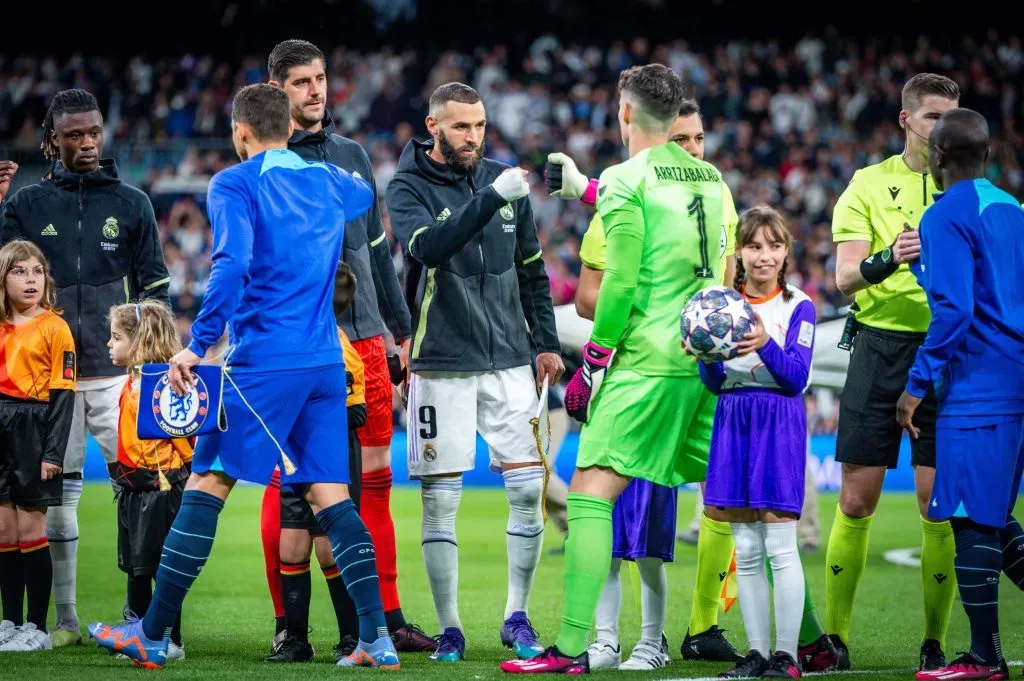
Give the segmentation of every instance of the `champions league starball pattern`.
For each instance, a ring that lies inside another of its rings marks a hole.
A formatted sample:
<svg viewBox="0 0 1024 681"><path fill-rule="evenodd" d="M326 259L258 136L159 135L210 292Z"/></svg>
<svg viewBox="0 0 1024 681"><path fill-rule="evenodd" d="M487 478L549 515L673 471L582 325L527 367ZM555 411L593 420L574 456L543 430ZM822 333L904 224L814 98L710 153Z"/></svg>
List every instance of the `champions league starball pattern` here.
<svg viewBox="0 0 1024 681"><path fill-rule="evenodd" d="M744 340L744 335L752 330L755 325L755 314L748 302L734 289L722 286L712 286L699 291L687 304L681 314L681 336L686 348L703 362L723 362L735 358L737 345Z"/></svg>

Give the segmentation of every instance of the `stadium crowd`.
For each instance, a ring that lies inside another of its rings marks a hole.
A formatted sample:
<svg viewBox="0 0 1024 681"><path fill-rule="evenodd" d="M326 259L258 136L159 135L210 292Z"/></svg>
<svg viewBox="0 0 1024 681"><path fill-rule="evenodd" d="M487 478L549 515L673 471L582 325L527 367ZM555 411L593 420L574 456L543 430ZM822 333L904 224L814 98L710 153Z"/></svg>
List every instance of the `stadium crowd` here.
<svg viewBox="0 0 1024 681"><path fill-rule="evenodd" d="M696 54L684 40L654 46L642 38L603 46L567 45L548 35L535 39L522 63L511 63L506 47L481 48L471 54L443 52L435 59L389 49L367 55L337 47L328 55L329 109L339 128L365 145L371 155L381 196L410 135L423 136L424 99L440 82L465 81L483 94L490 116L487 156L537 171L551 149L564 149L591 175L622 158L614 110L616 73L631 65L660 60L684 75L704 110L707 158L723 172L740 209L761 202L782 207L799 242L791 280L815 300L820 318L835 317L848 300L835 288L829 227L832 206L855 170L902 149L903 135L896 123L901 85L915 71L937 69L949 73L964 89L963 103L1000 122L988 173L995 184L1017 195L1023 190L1021 126L1024 110L1019 80L1024 56L1019 38L990 34L983 40L965 39L954 54L943 53L925 38L895 46L840 39L831 27L819 38L805 38L795 44L728 42ZM239 86L268 79L263 61L253 56L231 65L206 56L117 59L76 55L63 63L51 57L0 57L0 139L12 140L14 148L35 148L48 97L62 87L84 87L97 94L123 175L150 190L159 179L209 176L235 161L228 144L231 96ZM200 196L157 202L177 309L188 319L198 308L209 267L209 236ZM589 216L580 207L547 198L538 175L532 197L556 305L572 301L580 265L577 250Z"/></svg>
<svg viewBox="0 0 1024 681"><path fill-rule="evenodd" d="M923 36L907 42L842 39L833 27L816 36L791 44L731 41L697 53L685 40L653 45L643 38L603 45L564 44L551 35L535 39L523 59L514 63L506 46L482 47L470 54L450 51L429 55L385 49L368 55L336 46L328 54L328 109L341 131L363 144L372 157L380 198L396 169L398 155L411 136L423 137L426 98L441 82L464 81L480 91L490 113L486 156L534 170L532 199L555 304L572 303L580 268L579 245L590 215L583 207L547 197L540 175L548 151L565 149L591 177L623 158L615 116L615 79L622 68L659 60L683 75L702 108L706 132L706 158L722 171L740 210L760 202L781 207L797 240L789 279L813 298L820 320L837 317L850 300L836 289L830 228L832 207L855 170L901 150L904 134L896 124L902 83L916 71L939 70L949 74L963 89L962 105L976 109L997 125L987 174L994 183L1018 196L1024 191L1022 169L1024 106L1020 78L1024 56L1020 40L991 32L983 39L966 38L947 54ZM236 161L229 142L231 97L241 85L268 80L264 59L254 55L232 64L204 56L110 58L75 55L63 62L49 56L0 56L0 138L25 166L36 154L41 122L51 95L63 87L85 87L97 95L107 125L108 143L124 177L150 192L160 223L166 261L172 277L171 295L185 337L204 292L209 271L210 233L204 210L204 179ZM830 396L819 396L812 400L811 432L833 432L835 413ZM39 175L26 166L17 182L34 182ZM390 233L387 211L380 199L385 228ZM396 245L395 260L401 276L402 260Z"/></svg>

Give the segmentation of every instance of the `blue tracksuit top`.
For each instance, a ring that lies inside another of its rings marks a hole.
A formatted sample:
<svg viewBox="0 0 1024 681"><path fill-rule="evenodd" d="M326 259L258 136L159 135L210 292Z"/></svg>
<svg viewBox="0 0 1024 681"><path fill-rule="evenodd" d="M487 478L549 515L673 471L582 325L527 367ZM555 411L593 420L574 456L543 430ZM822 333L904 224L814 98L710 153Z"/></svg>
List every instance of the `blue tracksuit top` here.
<svg viewBox="0 0 1024 681"><path fill-rule="evenodd" d="M228 365L259 371L312 368L343 363L333 306L333 291L336 268L341 257L345 223L361 216L372 206L373 192L366 181L331 164L306 162L289 149L268 150L216 174L208 187L207 208L213 235L212 269L199 314L191 328L190 350L201 356L218 341L227 325L232 349Z"/></svg>
<svg viewBox="0 0 1024 681"><path fill-rule="evenodd" d="M924 212L920 223L921 257L910 267L927 295L932 319L909 376L907 392L920 398L932 387L939 401L939 417L987 418L1000 415L1024 414L1024 286L1020 283L1024 267L1024 210L1012 196L983 179L958 182L936 198L936 202Z"/></svg>

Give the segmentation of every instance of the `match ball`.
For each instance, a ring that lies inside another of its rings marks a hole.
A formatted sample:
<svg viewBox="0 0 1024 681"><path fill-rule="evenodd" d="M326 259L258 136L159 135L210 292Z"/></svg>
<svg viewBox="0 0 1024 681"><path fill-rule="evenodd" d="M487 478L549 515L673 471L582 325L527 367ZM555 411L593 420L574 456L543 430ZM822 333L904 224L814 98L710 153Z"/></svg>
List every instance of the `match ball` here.
<svg viewBox="0 0 1024 681"><path fill-rule="evenodd" d="M706 362L723 362L736 357L737 346L756 324L754 311L742 295L732 288L721 286L711 286L700 291L692 297L683 310L681 316L681 338L686 348L700 360Z"/></svg>

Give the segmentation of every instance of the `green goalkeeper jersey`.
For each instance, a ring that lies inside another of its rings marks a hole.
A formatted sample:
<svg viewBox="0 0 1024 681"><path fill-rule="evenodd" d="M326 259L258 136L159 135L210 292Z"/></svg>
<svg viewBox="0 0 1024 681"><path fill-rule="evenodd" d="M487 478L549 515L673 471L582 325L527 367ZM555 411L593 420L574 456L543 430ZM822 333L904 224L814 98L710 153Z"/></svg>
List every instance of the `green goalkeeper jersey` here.
<svg viewBox="0 0 1024 681"><path fill-rule="evenodd" d="M647 149L623 163L608 168L600 176L597 205L607 241L607 261L596 308L592 343L617 350L614 364L642 375L659 376L698 375L697 363L680 346L680 315L685 305L696 292L721 281L720 239L723 216L724 183L715 167L690 155L677 145L670 143Z"/></svg>

